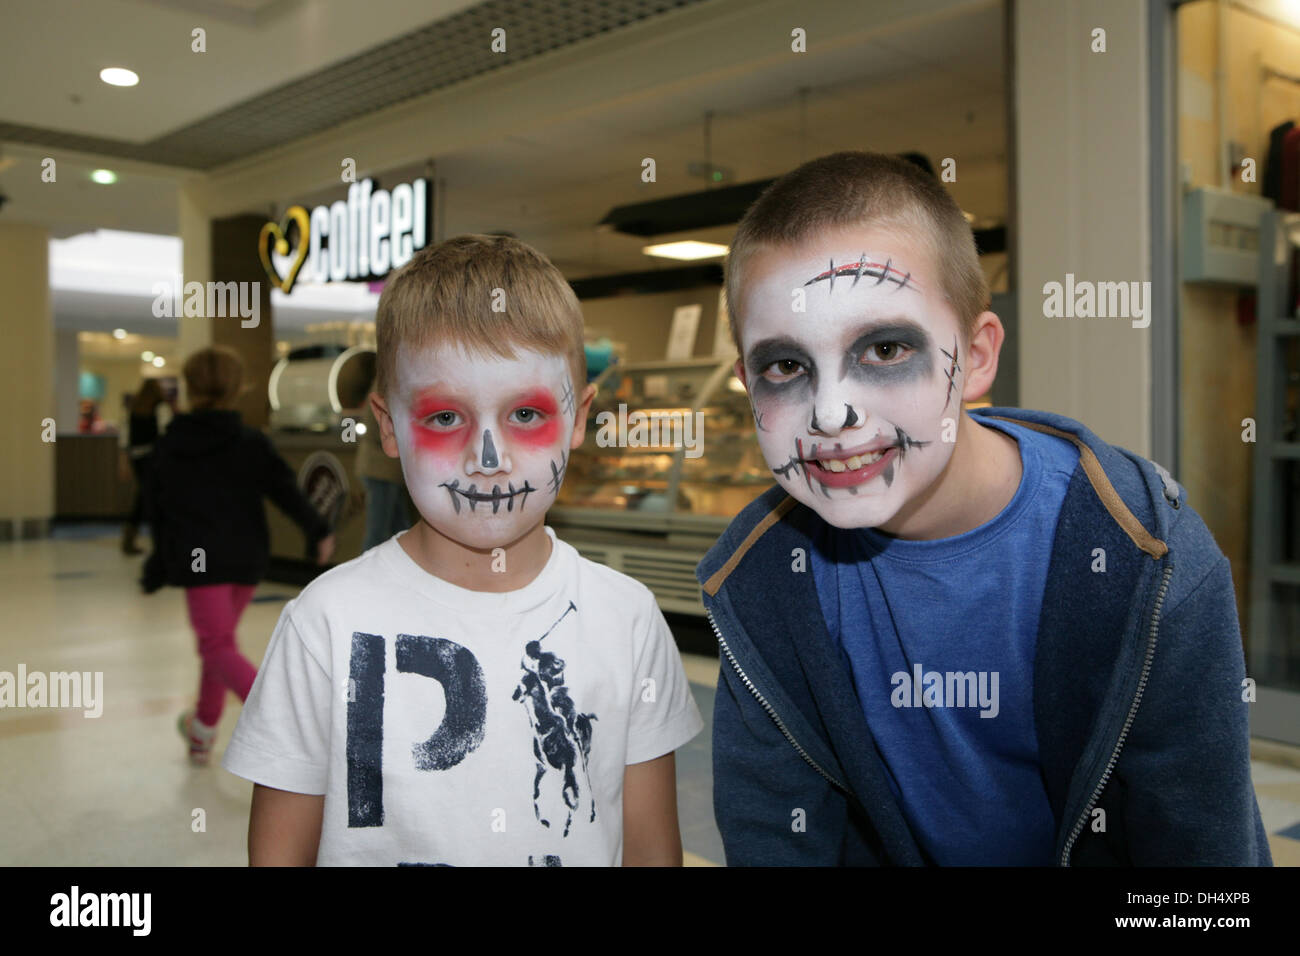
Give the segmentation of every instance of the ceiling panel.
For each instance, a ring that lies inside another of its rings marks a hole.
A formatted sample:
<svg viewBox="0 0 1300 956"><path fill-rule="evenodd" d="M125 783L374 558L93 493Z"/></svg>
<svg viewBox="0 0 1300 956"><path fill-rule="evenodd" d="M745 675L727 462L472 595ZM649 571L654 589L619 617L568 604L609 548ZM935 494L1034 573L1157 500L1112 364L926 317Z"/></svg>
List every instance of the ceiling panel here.
<svg viewBox="0 0 1300 956"><path fill-rule="evenodd" d="M221 22L204 25L203 18L140 0L17 0L0 38L0 141L38 144L205 170L287 143L383 108L703 0L492 0L476 4L463 0L417 3L412 0L376 0L332 4L308 0L263 27L243 27ZM99 68L126 65L142 75L138 88L112 88L97 80ZM207 52L192 53L189 32L198 25L207 30ZM489 47L493 28L506 29L507 51L498 54ZM52 62L77 64L60 70L56 82L35 82Z"/></svg>
<svg viewBox="0 0 1300 956"><path fill-rule="evenodd" d="M953 16L926 23L913 35L897 32L841 48L829 37L815 58L772 65L765 48L743 51L754 69L706 71L575 113L558 103L542 122L500 132L478 146L437 154L437 172L446 182L445 226L448 234L508 230L540 248L572 279L674 266L642 255L643 239L598 231L595 224L614 206L703 189L706 182L687 173L687 163L704 160L703 112L717 109L712 138L713 162L733 170L738 182L778 176L805 159L842 149L919 150L937 164L946 155L960 156L957 182L949 187L965 209L978 217L1000 219L1006 214L1006 126L1000 4L961 4ZM128 185L119 204L124 216L132 202L155 202L157 219L169 219L175 231L175 190L150 181L133 184L127 174L115 189ZM640 159L652 155L658 163L658 183L640 182ZM693 238L728 242L734 226L692 233ZM0 173L1 187L27 169L21 166ZM23 194L24 212L39 220L34 200ZM809 89L804 107L797 93ZM75 203L61 212L73 216Z"/></svg>

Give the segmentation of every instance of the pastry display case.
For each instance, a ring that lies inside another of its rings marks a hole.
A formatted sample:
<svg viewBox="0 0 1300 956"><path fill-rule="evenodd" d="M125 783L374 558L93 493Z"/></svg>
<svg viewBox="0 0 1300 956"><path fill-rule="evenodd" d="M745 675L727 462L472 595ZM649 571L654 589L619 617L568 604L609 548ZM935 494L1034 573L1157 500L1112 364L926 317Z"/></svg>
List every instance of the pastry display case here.
<svg viewBox="0 0 1300 956"><path fill-rule="evenodd" d="M596 381L597 391L589 412L584 444L571 454L558 499L546 522L585 556L628 574L651 588L664 611L703 614L694 567L736 514L774 482L757 443L747 395L732 372L732 360L710 359L663 361L610 366Z"/></svg>

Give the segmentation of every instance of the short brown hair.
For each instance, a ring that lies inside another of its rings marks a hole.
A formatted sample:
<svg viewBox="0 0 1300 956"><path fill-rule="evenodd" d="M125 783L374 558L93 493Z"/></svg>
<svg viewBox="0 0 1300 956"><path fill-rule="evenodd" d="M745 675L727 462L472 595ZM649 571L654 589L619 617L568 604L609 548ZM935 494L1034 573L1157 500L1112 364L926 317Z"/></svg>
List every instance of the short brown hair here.
<svg viewBox="0 0 1300 956"><path fill-rule="evenodd" d="M131 400L130 408L131 414L144 415L154 414L157 406L166 400L162 387L157 378L148 377L142 380L141 386Z"/></svg>
<svg viewBox="0 0 1300 956"><path fill-rule="evenodd" d="M574 291L556 267L541 253L520 240L505 236L466 234L424 247L387 282L379 301L376 318L376 390L386 396L394 381L397 353L402 348L418 349L457 343L472 354L516 358L515 347L563 355L569 361L575 392L585 386L586 370L582 311ZM493 311L494 293L503 290L505 311Z"/></svg>
<svg viewBox="0 0 1300 956"><path fill-rule="evenodd" d="M183 374L186 384L189 403L192 409L227 409L232 408L241 392L244 370L244 364L238 353L229 347L217 345L203 348L189 356L183 367Z"/></svg>
<svg viewBox="0 0 1300 956"><path fill-rule="evenodd" d="M969 342L976 317L989 307L990 295L970 226L958 205L935 176L904 158L871 152L845 151L811 160L773 182L749 208L739 224L727 255L725 284L733 339L740 354L740 326L744 322L742 292L745 263L761 249L799 243L820 230L854 226L894 226L908 231L930 251L944 296L956 311L963 340Z"/></svg>

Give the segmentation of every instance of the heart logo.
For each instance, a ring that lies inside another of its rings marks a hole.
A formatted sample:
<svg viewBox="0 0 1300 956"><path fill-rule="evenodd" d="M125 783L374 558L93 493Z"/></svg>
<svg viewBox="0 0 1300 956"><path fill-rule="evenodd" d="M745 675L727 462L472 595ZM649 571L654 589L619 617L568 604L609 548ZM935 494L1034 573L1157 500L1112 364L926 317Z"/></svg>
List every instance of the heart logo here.
<svg viewBox="0 0 1300 956"><path fill-rule="evenodd" d="M265 270L275 286L285 293L289 293L306 258L308 249L309 215L303 206L292 206L286 212L284 220L279 224L269 221L263 225L259 235L259 254ZM298 225L297 252L290 266L287 276L282 279L277 273L270 257L271 244L267 241L269 237L274 239L274 251L281 256L289 256L290 248L287 233L291 223Z"/></svg>

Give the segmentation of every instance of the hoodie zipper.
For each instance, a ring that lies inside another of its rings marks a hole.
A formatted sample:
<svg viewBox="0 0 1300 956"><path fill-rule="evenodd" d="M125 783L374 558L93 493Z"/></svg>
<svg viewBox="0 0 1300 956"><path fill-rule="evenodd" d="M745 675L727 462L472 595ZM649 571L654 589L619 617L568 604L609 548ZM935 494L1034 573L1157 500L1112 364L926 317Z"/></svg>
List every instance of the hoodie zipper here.
<svg viewBox="0 0 1300 956"><path fill-rule="evenodd" d="M1172 565L1167 565L1163 570L1162 578L1149 629L1146 653L1138 685L1120 734L1104 771L1067 840L1059 862L1062 867L1070 866L1069 860L1072 849L1094 806L1109 779L1135 717L1146 685L1153 660L1159 620L1168 585L1169 578L1173 570Z"/></svg>
<svg viewBox="0 0 1300 956"><path fill-rule="evenodd" d="M775 710L767 701L742 669L714 620L711 609L706 608L706 614L720 646L728 661L746 687L768 714L785 737L802 758L830 783L838 789L847 793L847 788L815 762L789 731Z"/></svg>

